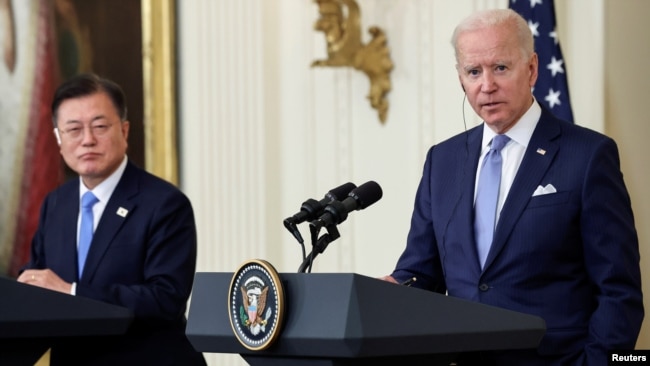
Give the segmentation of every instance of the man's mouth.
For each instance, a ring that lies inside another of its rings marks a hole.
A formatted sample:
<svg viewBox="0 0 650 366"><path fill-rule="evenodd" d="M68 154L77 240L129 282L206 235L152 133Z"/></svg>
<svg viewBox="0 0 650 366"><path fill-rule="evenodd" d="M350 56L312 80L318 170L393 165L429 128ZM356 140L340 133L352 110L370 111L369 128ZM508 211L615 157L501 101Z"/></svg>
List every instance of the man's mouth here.
<svg viewBox="0 0 650 366"><path fill-rule="evenodd" d="M82 154L79 158L81 160L86 160L93 159L99 156L99 154L95 153L84 153L86 154Z"/></svg>

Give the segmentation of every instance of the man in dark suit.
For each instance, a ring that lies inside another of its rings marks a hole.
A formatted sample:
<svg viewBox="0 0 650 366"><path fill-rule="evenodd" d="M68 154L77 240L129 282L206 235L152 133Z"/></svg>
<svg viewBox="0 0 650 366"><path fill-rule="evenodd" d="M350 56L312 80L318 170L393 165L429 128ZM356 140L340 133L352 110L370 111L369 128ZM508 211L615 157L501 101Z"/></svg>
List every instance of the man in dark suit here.
<svg viewBox="0 0 650 366"><path fill-rule="evenodd" d="M68 341L52 348L51 363L57 365L206 365L203 356L194 350L185 335L185 312L194 277L197 251L195 222L191 205L187 197L174 186L148 173L129 162L126 154L129 124L127 120L125 95L117 84L94 75L78 75L63 84L56 91L52 105L52 116L61 153L67 165L80 176L48 194L42 206L39 225L32 242L30 261L19 276L18 281L78 296L82 296L125 307L133 311L135 320L125 336L82 340L78 343ZM81 202L88 196L92 194L91 209L92 217L87 221L82 214ZM85 225L90 228L89 249L83 251L86 234L81 234Z"/></svg>
<svg viewBox="0 0 650 366"><path fill-rule="evenodd" d="M634 349L644 314L642 299L638 243L630 200L622 177L616 143L606 136L558 119L538 104L530 92L537 78L538 60L533 48L533 37L525 20L511 10L490 10L470 16L456 28L452 41L455 48L459 80L473 109L485 121L480 125L434 146L429 150L418 190L406 247L392 274L382 279L398 283L416 276L414 286L470 300L539 316L546 321L547 331L537 349L461 355L457 365L607 365L607 350ZM500 151L500 177L492 208L492 220L481 229L475 207L487 156L493 139L507 141ZM478 247L479 238L486 234L490 237L486 247Z"/></svg>

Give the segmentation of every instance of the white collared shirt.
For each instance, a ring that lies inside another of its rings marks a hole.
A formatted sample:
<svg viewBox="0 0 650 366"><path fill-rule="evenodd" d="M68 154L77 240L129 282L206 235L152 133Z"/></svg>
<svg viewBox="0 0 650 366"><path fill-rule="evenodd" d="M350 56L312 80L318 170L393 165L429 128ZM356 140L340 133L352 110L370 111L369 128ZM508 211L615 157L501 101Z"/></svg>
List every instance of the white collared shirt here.
<svg viewBox="0 0 650 366"><path fill-rule="evenodd" d="M121 178L126 167L128 159L126 155L125 155L123 160L115 171L107 178L98 185L92 190L93 194L97 197L98 201L93 207L93 232L94 232L102 215L107 203ZM81 220L81 198L88 190L80 176L79 193L80 203L77 226L77 247L79 240L79 232Z"/></svg>
<svg viewBox="0 0 650 366"><path fill-rule="evenodd" d="M95 187L92 191L98 201L93 207L93 232L94 232L100 220L107 203L120 180L126 167L129 158L125 155L123 160L115 171L110 176ZM77 226L77 249L79 244L79 235L81 220L81 197L89 190L84 184L82 178L79 177L80 182L79 187L79 210ZM74 281L71 285L70 295L76 295L76 287L77 283Z"/></svg>
<svg viewBox="0 0 650 366"><path fill-rule="evenodd" d="M511 139L501 151L502 161L502 169L495 225L498 221L500 213L519 167L536 126L541 116L541 108L535 99L531 106L525 114L512 127L506 134ZM481 155L478 162L475 186L475 191L474 200L476 200L476 189L484 158L490 149L490 143L495 135L497 134L484 123Z"/></svg>

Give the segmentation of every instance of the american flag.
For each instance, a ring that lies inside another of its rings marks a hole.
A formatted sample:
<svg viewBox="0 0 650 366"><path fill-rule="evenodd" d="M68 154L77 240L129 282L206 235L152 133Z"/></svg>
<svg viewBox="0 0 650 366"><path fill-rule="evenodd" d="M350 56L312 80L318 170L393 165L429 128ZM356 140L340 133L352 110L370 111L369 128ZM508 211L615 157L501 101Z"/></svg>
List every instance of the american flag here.
<svg viewBox="0 0 650 366"><path fill-rule="evenodd" d="M510 8L520 14L526 20L534 36L536 50L539 60L539 74L533 92L536 99L553 113L556 117L574 123L570 102L566 70L556 30L556 20L553 0L510 0Z"/></svg>

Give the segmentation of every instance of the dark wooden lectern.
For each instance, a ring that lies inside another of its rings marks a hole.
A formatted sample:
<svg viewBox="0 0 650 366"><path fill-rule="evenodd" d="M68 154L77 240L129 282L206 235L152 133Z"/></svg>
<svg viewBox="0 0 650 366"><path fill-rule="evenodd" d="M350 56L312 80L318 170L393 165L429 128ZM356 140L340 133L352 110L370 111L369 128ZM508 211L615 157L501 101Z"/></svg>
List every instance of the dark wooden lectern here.
<svg viewBox="0 0 650 366"><path fill-rule="evenodd" d="M56 342L63 342L70 337L109 335L119 335L125 333L133 319L132 312L128 309L81 297L72 296L17 282L13 279L0 277L0 365L32 365Z"/></svg>
<svg viewBox="0 0 650 366"><path fill-rule="evenodd" d="M191 343L198 351L218 353L238 353L251 365L269 366L340 365L367 365L388 364L421 365L449 364L459 353L471 351L536 348L545 332L545 323L541 318L442 295L418 289L393 284L357 274L301 274L280 274L286 298L285 321L279 337L269 348L261 351L251 351L240 344L232 331L228 314L228 294L232 273L197 273L195 280L186 333Z"/></svg>

